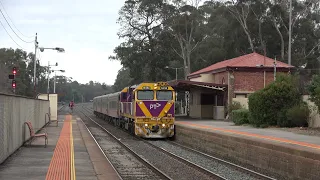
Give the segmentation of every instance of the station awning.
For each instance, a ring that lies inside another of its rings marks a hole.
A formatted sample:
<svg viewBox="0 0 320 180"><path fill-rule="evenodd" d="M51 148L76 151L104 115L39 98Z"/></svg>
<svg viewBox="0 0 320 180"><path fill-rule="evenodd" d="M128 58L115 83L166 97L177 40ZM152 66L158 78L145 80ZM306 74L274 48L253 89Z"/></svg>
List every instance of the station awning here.
<svg viewBox="0 0 320 180"><path fill-rule="evenodd" d="M181 90L188 91L191 89L189 88L203 88L215 90L224 91L226 90L228 85L224 84L219 84L211 83L201 82L185 80L179 80L175 81L170 81L168 82L170 86L171 86L177 91Z"/></svg>

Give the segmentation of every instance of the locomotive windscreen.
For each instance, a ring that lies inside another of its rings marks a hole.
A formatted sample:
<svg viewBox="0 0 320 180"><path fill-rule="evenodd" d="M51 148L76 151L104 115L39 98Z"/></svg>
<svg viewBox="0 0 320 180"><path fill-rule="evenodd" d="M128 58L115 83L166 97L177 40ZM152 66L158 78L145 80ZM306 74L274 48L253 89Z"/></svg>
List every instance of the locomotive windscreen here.
<svg viewBox="0 0 320 180"><path fill-rule="evenodd" d="M137 91L137 99L140 100L153 100L154 98L154 91L150 90L139 90L141 91Z"/></svg>
<svg viewBox="0 0 320 180"><path fill-rule="evenodd" d="M171 91L158 91L157 90L156 95L157 100L172 100L173 98L173 92Z"/></svg>

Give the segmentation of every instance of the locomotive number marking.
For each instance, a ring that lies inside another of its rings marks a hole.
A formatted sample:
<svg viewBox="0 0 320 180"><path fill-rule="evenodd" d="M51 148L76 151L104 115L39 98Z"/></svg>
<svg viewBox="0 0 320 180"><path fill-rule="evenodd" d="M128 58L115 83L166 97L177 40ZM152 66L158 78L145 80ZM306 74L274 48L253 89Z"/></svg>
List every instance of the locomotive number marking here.
<svg viewBox="0 0 320 180"><path fill-rule="evenodd" d="M149 109L151 110L152 109L156 109L162 106L160 105L162 104L157 103L155 104L150 104Z"/></svg>

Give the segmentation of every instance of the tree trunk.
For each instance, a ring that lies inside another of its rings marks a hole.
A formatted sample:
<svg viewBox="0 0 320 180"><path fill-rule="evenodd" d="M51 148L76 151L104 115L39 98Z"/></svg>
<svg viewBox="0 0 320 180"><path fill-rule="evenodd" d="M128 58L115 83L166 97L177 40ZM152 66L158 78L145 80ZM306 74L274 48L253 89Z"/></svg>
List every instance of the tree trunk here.
<svg viewBox="0 0 320 180"><path fill-rule="evenodd" d="M244 30L246 34L251 48L252 52L254 52L254 46L249 32L246 27L245 29L244 27Z"/></svg>
<svg viewBox="0 0 320 180"><path fill-rule="evenodd" d="M284 51L285 51L284 45L284 41L283 36L277 25L275 20L273 20L273 24L277 31L280 37L281 43L281 59L283 62L285 53Z"/></svg>

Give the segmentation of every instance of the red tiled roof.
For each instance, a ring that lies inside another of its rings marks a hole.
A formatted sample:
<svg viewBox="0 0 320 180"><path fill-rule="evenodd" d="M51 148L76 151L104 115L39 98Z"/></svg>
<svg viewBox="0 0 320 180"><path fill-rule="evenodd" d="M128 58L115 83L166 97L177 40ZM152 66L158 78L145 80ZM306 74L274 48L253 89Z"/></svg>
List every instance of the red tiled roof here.
<svg viewBox="0 0 320 180"><path fill-rule="evenodd" d="M180 80L176 81L168 81L169 85L172 86L187 85L197 85L212 86L216 86L227 87L227 85L225 84L218 84L214 83L202 82L195 81L185 80Z"/></svg>
<svg viewBox="0 0 320 180"><path fill-rule="evenodd" d="M263 65L265 59L265 63L264 67L273 67L274 59L269 58L254 52L254 53L249 54L238 57L228 60L222 61L197 71L190 74L189 76L203 74L201 73L205 73L223 68L230 67L255 67L258 65ZM289 65L280 61L277 61L277 67L284 68L294 68L294 66Z"/></svg>

